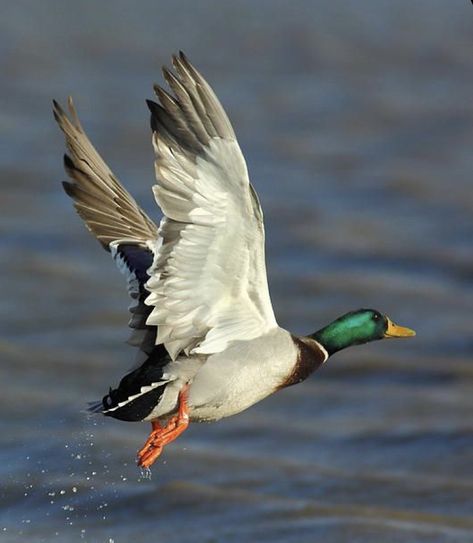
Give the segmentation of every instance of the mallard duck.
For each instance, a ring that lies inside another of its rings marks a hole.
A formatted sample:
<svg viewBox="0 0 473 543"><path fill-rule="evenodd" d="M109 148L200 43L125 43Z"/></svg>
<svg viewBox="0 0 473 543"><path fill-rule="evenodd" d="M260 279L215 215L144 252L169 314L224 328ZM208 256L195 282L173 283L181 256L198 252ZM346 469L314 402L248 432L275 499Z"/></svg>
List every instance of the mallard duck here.
<svg viewBox="0 0 473 543"><path fill-rule="evenodd" d="M182 53L172 59L174 72L165 67L163 73L171 93L158 86L153 87L160 102L149 101L157 183L153 188L154 196L163 213L159 228L144 212L111 171L90 142L80 123L71 98L68 102L68 115L54 100L54 116L64 134L69 153L63 159L70 181L62 183L81 218L127 278L128 291L134 301L130 309L131 344L137 347L136 367L99 401L91 405L90 411L125 421L150 421L152 426L148 440L138 453L138 465L148 469L159 456L165 446L179 436L191 422L214 421L239 413L278 390L301 382L337 352L348 347L382 339L415 336L415 331L396 325L378 310L364 309L349 312L309 336L297 336L278 326L269 295L265 263L263 214L257 194L249 180L246 164L231 124L222 106L208 83Z"/></svg>

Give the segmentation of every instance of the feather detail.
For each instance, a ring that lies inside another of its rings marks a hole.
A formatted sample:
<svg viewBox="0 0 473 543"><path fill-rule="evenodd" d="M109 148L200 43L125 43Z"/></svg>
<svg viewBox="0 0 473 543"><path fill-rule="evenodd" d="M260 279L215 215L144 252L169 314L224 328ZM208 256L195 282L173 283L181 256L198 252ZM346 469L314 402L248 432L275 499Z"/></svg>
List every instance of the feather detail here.
<svg viewBox="0 0 473 543"><path fill-rule="evenodd" d="M165 215L159 227L159 235L163 241L152 267L146 287L150 293L145 303L153 308L146 323L158 327L157 344L164 344L172 359L176 359L180 352L206 355L224 350L231 341L256 338L276 326L268 291L264 258L264 230L261 210L255 191L250 185L245 161L226 113L209 85L181 52L172 62L176 73L164 67L163 72L173 95L155 84L155 91L160 103L147 101L152 115L153 138L157 184L153 189L156 200Z"/></svg>
<svg viewBox="0 0 473 543"><path fill-rule="evenodd" d="M91 143L81 126L71 96L68 100L69 117L57 101L53 101L53 110L54 116L59 126L64 133L69 154L64 156L64 166L72 182L63 183L65 191L74 201L75 208L88 227L105 249L109 250L110 243L119 239L132 239L145 246L147 241L157 237L157 227L141 209L133 198L124 188L105 163Z"/></svg>

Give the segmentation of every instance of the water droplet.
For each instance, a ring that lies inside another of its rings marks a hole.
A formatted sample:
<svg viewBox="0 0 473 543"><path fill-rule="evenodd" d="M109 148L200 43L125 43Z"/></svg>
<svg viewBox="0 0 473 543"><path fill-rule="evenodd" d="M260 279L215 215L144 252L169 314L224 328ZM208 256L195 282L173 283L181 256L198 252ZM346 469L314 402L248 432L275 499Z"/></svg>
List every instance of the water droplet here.
<svg viewBox="0 0 473 543"><path fill-rule="evenodd" d="M140 472L141 478L151 480L152 473L150 468L148 467L146 468L141 468Z"/></svg>

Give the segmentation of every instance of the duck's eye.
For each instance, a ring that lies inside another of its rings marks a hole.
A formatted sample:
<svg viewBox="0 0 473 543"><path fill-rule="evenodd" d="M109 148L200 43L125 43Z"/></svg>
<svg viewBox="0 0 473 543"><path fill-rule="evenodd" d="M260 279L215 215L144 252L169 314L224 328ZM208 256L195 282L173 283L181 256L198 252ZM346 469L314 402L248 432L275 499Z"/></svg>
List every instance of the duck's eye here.
<svg viewBox="0 0 473 543"><path fill-rule="evenodd" d="M374 316L374 320L379 320L380 317L379 314L375 314Z"/></svg>

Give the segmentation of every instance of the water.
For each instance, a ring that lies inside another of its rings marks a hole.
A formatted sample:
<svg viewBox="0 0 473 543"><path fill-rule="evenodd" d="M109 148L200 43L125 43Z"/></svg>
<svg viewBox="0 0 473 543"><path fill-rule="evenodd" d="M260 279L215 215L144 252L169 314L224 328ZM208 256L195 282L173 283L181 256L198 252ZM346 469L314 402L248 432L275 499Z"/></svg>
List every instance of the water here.
<svg viewBox="0 0 473 543"><path fill-rule="evenodd" d="M472 189L473 87L473 8L469 2L420 1L241 2L62 2L20 2L4 7L0 24L0 56L2 67L0 126L2 294L0 304L2 410L0 464L1 487L0 542L71 542L285 542L473 542L472 312L473 306L473 193ZM160 79L159 66L182 47L214 85L234 123L265 211L269 276L274 306L280 324L298 333L311 332L347 310L372 305L419 333L414 341L381 342L343 352L305 383L281 392L240 415L213 425L192 425L153 468L151 480L140 475L133 458L148 433L148 426L88 418L82 411L86 401L96 399L129 368L133 351L125 345L128 302L122 280L105 254L84 229L61 189L63 140L52 120L49 100L74 95L83 123L107 161L152 216L158 216L151 198L152 157L144 99L152 95L152 83Z"/></svg>

